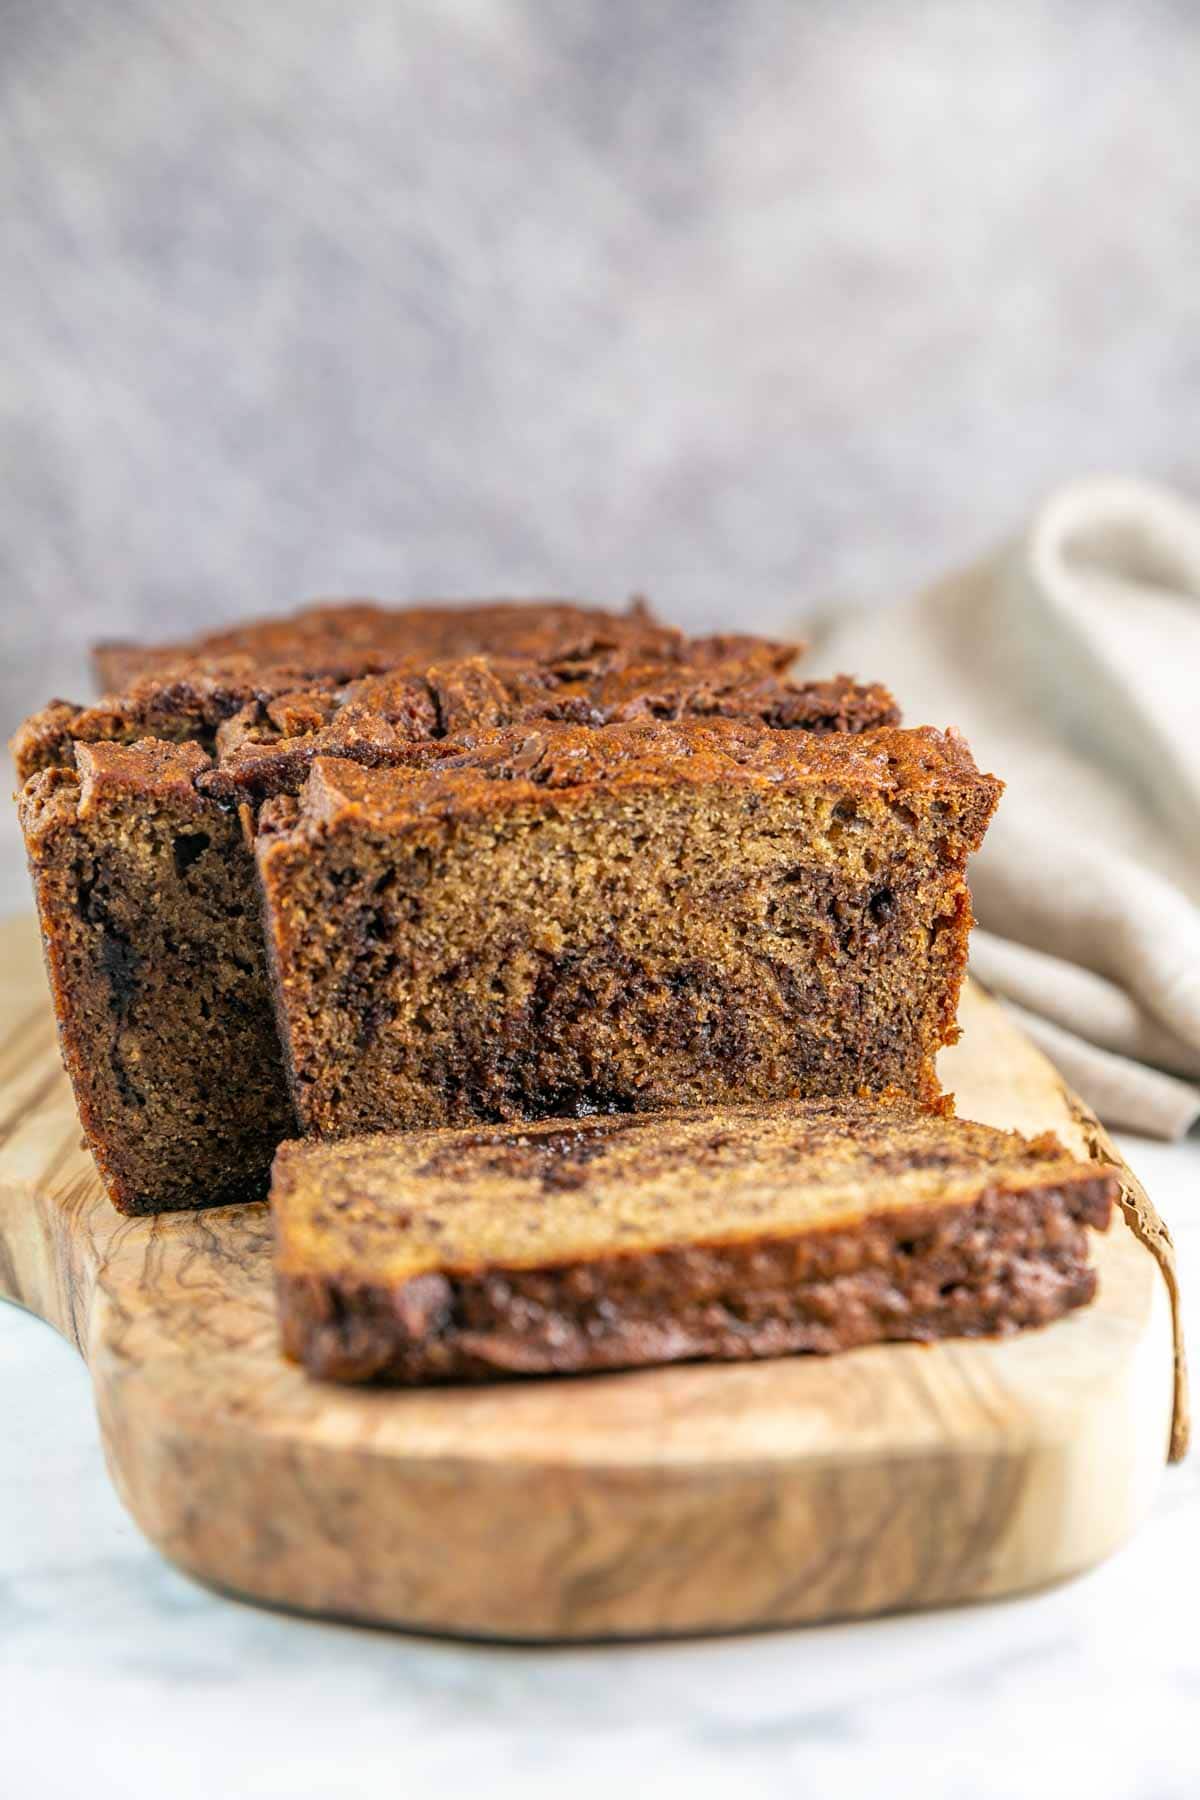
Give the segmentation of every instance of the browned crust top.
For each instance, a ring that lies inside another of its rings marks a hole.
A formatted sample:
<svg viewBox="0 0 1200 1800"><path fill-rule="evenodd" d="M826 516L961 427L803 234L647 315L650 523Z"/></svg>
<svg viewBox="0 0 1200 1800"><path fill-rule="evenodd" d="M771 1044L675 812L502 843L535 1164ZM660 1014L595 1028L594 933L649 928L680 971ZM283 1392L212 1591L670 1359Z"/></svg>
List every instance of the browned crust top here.
<svg viewBox="0 0 1200 1800"><path fill-rule="evenodd" d="M198 779L211 768L211 758L194 742L177 743L146 738L134 744L103 742L76 745L74 767L53 766L39 770L26 781L17 804L24 833L30 843L55 825L84 820L96 807L126 800L181 803L197 811L212 803L197 788Z"/></svg>
<svg viewBox="0 0 1200 1800"><path fill-rule="evenodd" d="M844 674L818 681L791 682L763 664L771 647L751 643L716 663L705 653L683 662L599 661L562 670L528 658L477 656L435 665L418 674L400 669L335 690L289 693L265 704L249 704L217 732L218 767L209 780L209 792L254 800L297 790L316 755L342 756L374 766L410 762L413 744L456 737L465 743L481 731L541 720L595 727L646 719L672 720L689 716L746 718L782 729L857 732L900 723L895 699L882 684L860 685Z"/></svg>
<svg viewBox="0 0 1200 1800"><path fill-rule="evenodd" d="M685 634L656 620L642 601L634 601L624 614L559 598L489 601L464 603L437 602L392 608L368 599L320 602L283 617L254 621L187 641L161 645L103 644L93 654L106 691L125 690L145 681L194 680L238 685L246 692L282 692L314 680L346 681L390 668L411 655L426 663L443 656L493 651L554 661L593 658L605 651L676 657ZM741 640L729 635L703 640L719 660ZM800 646L774 644L774 667L787 666Z"/></svg>
<svg viewBox="0 0 1200 1800"><path fill-rule="evenodd" d="M979 802L981 837L1003 785L978 769L962 736L928 727L884 729L861 735L786 733L747 721L686 719L675 722L637 721L596 729L549 723L478 733L470 742L432 746L428 768L371 768L340 758L317 757L303 797L302 820L318 829L368 822L382 831L399 831L433 814L501 811L545 793L671 785L815 788L824 786L890 798L942 789L969 788ZM289 809L264 813L264 824L293 817Z"/></svg>
<svg viewBox="0 0 1200 1800"><path fill-rule="evenodd" d="M367 604L325 608L219 635L190 650L169 646L146 654L145 664L126 663L118 650L102 659L112 685L102 701L87 707L56 698L18 728L11 745L21 781L40 768L69 763L75 742L195 739L212 750L225 723L245 714L229 748L263 731L319 730L348 702L378 727L389 715L389 687L363 693L358 685L388 671L401 683L392 711L404 712L404 681L416 684L443 658L449 658L447 704L486 703L477 675L462 672L463 660L486 654L512 666L510 708L538 686L589 687L646 664L669 684L686 665L692 685L772 679L794 658L801 646L751 636L721 635L692 639L637 609L622 615L557 602L505 602L479 606L388 610ZM433 735L448 734L433 702Z"/></svg>

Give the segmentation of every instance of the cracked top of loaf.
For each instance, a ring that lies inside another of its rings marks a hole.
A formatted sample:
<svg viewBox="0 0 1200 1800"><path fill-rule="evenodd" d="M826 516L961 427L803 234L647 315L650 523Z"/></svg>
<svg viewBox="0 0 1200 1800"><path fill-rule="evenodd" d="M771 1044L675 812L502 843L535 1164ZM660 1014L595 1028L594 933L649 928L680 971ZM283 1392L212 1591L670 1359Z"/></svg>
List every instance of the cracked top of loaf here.
<svg viewBox="0 0 1200 1800"><path fill-rule="evenodd" d="M724 635L693 639L637 610L621 616L559 603L502 603L473 607L393 611L358 605L300 615L300 624L318 621L321 631L292 633L297 621L277 621L212 640L212 653L154 653L163 660L131 676L127 685L88 707L57 699L26 721L13 738L12 749L21 781L39 769L69 763L75 743L193 740L214 751L220 727L239 715L241 738L279 729L278 721L326 722L347 699L361 711L372 703L358 692L366 675L390 670L418 685L431 664L450 658L449 686L457 686L452 668L485 652L525 671L527 688L540 671L547 685L596 684L642 664L668 673L686 665L698 682L704 670L723 669L731 679L773 678L793 658L800 646L760 638ZM372 636L363 618L384 621ZM374 709L382 720L388 688ZM227 648L242 641L257 643L257 649Z"/></svg>
<svg viewBox="0 0 1200 1800"><path fill-rule="evenodd" d="M205 810L206 798L198 789L198 779L212 768L211 759L198 744L145 739L133 744L105 742L77 745L73 766L56 765L36 771L18 795L18 813L27 842L31 844L59 825L83 823L97 810L126 802L152 801L199 814Z"/></svg>
<svg viewBox="0 0 1200 1800"><path fill-rule="evenodd" d="M168 644L107 643L94 647L93 659L104 693L122 693L150 678L177 683L186 679L240 685L249 697L255 691L280 692L317 678L341 683L390 668L412 655L425 664L443 657L493 651L548 661L591 660L603 652L673 658L686 639L679 629L660 623L639 599L624 614L557 598L390 606L367 600L322 601L283 617L252 621L190 640ZM800 646L776 643L777 667L791 660ZM708 639L717 649L737 639Z"/></svg>
<svg viewBox="0 0 1200 1800"><path fill-rule="evenodd" d="M330 692L292 693L265 704L252 703L221 727L217 735L219 770L211 779L211 791L232 799L297 791L314 756L331 754L374 765L408 761L411 745L431 740L464 738L491 729L542 720L593 727L634 721L721 716L756 720L776 728L829 732L859 732L900 722L893 695L881 684L859 685L843 674L821 681L791 682L769 665L768 647L751 640L714 661L708 643L689 660L578 664L566 671L524 658L474 657L436 665L418 674L398 670Z"/></svg>
<svg viewBox="0 0 1200 1800"><path fill-rule="evenodd" d="M480 816L545 794L670 785L738 785L771 789L783 786L878 796L893 804L910 797L955 799L954 819L946 822L971 850L980 843L1003 786L996 777L979 772L966 741L954 730L883 728L860 735L781 732L750 720L685 718L677 721L639 720L598 729L547 722L477 733L470 740L417 747L411 765L376 769L343 758L317 757L300 802L269 802L260 818L264 832L286 828L299 819L318 829L361 822L385 831L401 830L437 815Z"/></svg>

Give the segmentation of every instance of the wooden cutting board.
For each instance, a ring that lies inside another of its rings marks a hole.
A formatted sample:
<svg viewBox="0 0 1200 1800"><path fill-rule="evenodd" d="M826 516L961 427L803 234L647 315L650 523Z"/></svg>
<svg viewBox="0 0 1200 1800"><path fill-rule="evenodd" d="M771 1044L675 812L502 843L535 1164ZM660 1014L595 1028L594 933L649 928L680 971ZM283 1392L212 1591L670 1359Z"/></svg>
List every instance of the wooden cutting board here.
<svg viewBox="0 0 1200 1800"><path fill-rule="evenodd" d="M0 1290L60 1328L87 1358L110 1472L126 1505L151 1542L193 1576L256 1600L340 1616L452 1633L566 1639L768 1626L995 1596L1049 1582L1095 1563L1124 1541L1146 1511L1167 1455L1174 1404L1172 1306L1164 1276L1147 1243L1160 1228L1131 1176L1127 1213L1097 1245L1099 1301L1055 1326L1008 1341L872 1348L845 1355L406 1393L314 1385L276 1353L266 1209L252 1206L123 1220L104 1199L61 1072L33 921L12 921L0 933ZM1032 1131L1052 1127L1084 1155L1105 1155L1104 1134L1000 1009L976 992L964 1002L965 1037L944 1064L963 1114Z"/></svg>

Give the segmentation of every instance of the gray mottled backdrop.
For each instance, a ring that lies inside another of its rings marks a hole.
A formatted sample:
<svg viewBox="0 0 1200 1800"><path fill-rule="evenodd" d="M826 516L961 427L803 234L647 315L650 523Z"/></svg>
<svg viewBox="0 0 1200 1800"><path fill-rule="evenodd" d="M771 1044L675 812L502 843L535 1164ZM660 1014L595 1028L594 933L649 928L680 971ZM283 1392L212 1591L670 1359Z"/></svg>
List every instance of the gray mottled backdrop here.
<svg viewBox="0 0 1200 1800"><path fill-rule="evenodd" d="M0 0L2 274L0 553L3 559L3 724L52 691L81 690L81 641L99 632L159 633L324 592L582 591L610 599L640 585L680 618L779 624L833 598L883 599L1004 531L1060 476L1119 466L1200 487L1200 7L1158 0L924 2L485 0Z"/></svg>

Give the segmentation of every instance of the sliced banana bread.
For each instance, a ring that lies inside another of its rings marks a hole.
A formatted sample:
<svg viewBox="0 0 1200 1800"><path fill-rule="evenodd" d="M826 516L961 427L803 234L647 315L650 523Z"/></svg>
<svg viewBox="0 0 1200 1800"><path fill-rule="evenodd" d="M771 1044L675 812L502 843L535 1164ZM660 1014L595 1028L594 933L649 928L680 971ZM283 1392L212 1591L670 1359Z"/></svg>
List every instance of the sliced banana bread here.
<svg viewBox="0 0 1200 1800"><path fill-rule="evenodd" d="M212 1204L264 1194L271 1153L291 1118L265 972L258 892L248 837L253 824L253 785L224 779L211 754L233 714L273 707L272 718L308 716L319 695L344 724L339 746L348 755L379 756L378 732L390 733L389 756L441 754L436 741L452 716L457 727L493 717L495 687L486 658L445 664L437 683L424 674L396 679L395 689L435 699L403 733L372 708L368 682L349 689L301 671L307 686L285 699L298 671L200 668L145 676L128 692L86 709L57 702L23 727L13 745L24 787L21 809L64 1053L87 1132L115 1203L127 1212ZM790 704L797 723L837 727L855 711L854 694L816 699L808 711L773 671L794 647L747 638L690 639L639 617L618 619L574 607L507 606L420 615L431 634L465 630L469 645L490 620L507 640L539 645L549 661L501 657L514 700L526 710L619 685L625 705L636 705L639 667L656 688L736 707L739 683L750 713ZM309 753L289 753L272 777L276 787L302 781ZM863 690L863 707L891 705L881 690Z"/></svg>
<svg viewBox="0 0 1200 1800"><path fill-rule="evenodd" d="M26 784L20 807L64 1061L73 1084L80 1120L113 1202L122 1211L141 1212L262 1198L275 1145L293 1123L271 1010L253 866L236 813L198 794L195 780L211 763L198 745L149 742L134 746L103 743L77 746L75 768L48 768Z"/></svg>
<svg viewBox="0 0 1200 1800"><path fill-rule="evenodd" d="M1074 1161L1052 1135L1035 1140L896 1104L817 1101L363 1137L332 1144L288 1142L278 1150L271 1192L283 1347L316 1377L416 1382L623 1368L698 1358L741 1359L802 1351L831 1352L880 1341L998 1334L1048 1322L1091 1299L1095 1289L1085 1227L1105 1228L1118 1187L1112 1169Z"/></svg>
<svg viewBox="0 0 1200 1800"><path fill-rule="evenodd" d="M933 1058L952 1037L971 915L964 869L995 808L1000 783L978 771L962 739L926 729L817 736L724 719L582 727L543 725L486 732L459 754L446 745L435 770L369 769L339 758L317 758L302 798L273 800L262 809L257 847L268 944L296 1112L304 1133L334 1136L373 1130L895 1089L931 1104L940 1096Z"/></svg>

